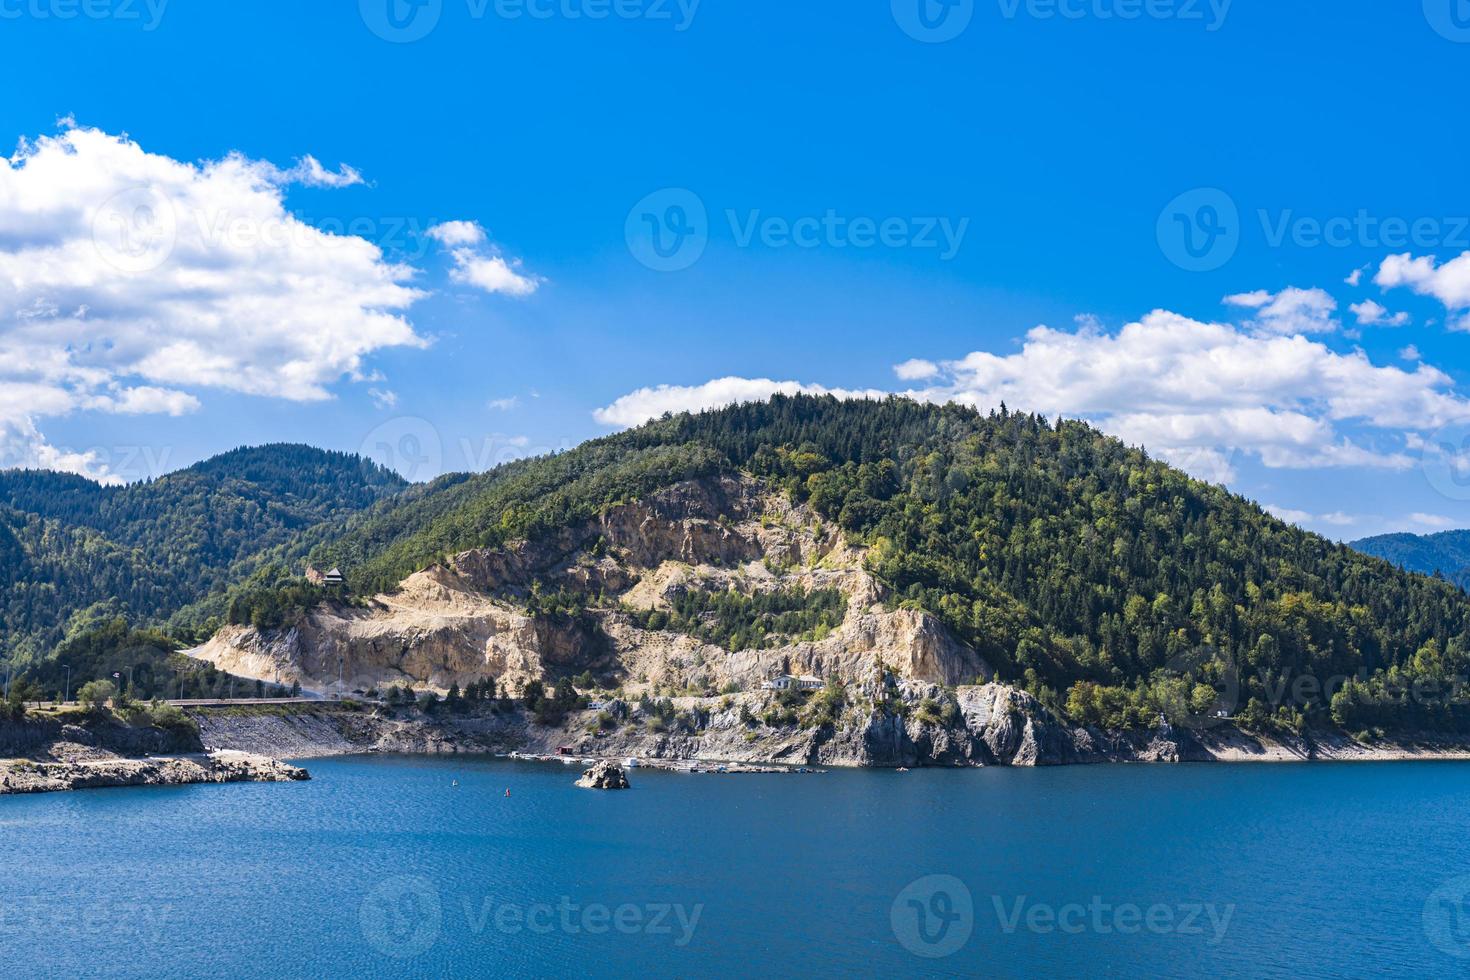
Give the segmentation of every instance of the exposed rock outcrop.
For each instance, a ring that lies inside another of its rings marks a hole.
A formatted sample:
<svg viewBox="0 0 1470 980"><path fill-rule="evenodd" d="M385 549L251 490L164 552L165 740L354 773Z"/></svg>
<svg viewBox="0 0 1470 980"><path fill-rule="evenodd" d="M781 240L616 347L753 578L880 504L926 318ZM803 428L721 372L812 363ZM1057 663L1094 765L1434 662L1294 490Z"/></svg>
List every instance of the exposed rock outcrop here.
<svg viewBox="0 0 1470 980"><path fill-rule="evenodd" d="M467 551L407 578L392 594L379 595L365 608L326 603L288 629L263 631L241 626L227 627L191 654L233 674L317 690L336 689L339 675L347 691L396 685L440 691L491 677L514 692L529 682L588 672L632 689L753 690L777 672L807 673L852 684L885 669L905 679L949 686L991 678L990 666L925 612L886 607L882 587L864 568L865 555L808 509L750 479L723 477L682 483L536 541L501 549ZM690 588L710 590L838 589L847 600L847 617L826 636L731 652L679 632L640 629L622 609L667 608L671 595ZM527 597L535 584L603 598L582 617L536 615L527 610Z"/></svg>
<svg viewBox="0 0 1470 980"><path fill-rule="evenodd" d="M304 780L310 778L307 770L268 757L233 751L221 751L186 756L147 758L98 758L64 762L15 761L0 766L0 795L128 786L155 786L252 781L267 782Z"/></svg>
<svg viewBox="0 0 1470 980"><path fill-rule="evenodd" d="M578 787L604 790L629 789L630 785L622 768L617 764L603 760L595 763L583 773L576 783Z"/></svg>

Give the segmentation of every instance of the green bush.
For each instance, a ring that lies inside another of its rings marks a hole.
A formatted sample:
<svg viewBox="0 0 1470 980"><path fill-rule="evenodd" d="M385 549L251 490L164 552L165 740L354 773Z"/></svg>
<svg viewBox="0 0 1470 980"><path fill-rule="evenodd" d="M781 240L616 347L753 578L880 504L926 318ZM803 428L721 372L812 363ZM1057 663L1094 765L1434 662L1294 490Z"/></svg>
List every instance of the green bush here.
<svg viewBox="0 0 1470 980"><path fill-rule="evenodd" d="M77 700L83 708L90 710L98 710L105 706L108 702L117 696L117 689L110 681L100 680L86 682L77 692Z"/></svg>

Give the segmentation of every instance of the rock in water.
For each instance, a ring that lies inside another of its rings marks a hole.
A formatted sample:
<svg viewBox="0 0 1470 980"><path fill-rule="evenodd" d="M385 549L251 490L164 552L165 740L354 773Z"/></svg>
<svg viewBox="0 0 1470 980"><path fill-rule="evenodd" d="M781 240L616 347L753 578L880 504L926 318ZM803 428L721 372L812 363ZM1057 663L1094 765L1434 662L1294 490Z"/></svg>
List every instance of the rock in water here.
<svg viewBox="0 0 1470 980"><path fill-rule="evenodd" d="M577 780L576 785L583 788L606 789L627 789L630 785L622 768L613 762L605 761L600 761L595 763L582 774L581 778Z"/></svg>

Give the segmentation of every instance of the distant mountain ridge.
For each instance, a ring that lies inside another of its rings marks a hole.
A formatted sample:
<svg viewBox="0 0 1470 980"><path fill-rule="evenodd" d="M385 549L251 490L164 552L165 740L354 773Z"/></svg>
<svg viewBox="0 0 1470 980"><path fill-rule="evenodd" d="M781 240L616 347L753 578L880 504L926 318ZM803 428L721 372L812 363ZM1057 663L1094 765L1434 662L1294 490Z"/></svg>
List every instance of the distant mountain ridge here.
<svg viewBox="0 0 1470 980"><path fill-rule="evenodd" d="M394 472L354 455L287 443L233 450L156 479L122 486L106 486L73 474L34 470L0 470L0 649L8 659L31 660L44 656L60 639L71 616L99 603L135 622L157 621L250 571L253 556L296 540L315 526L345 519L402 490L408 484Z"/></svg>
<svg viewBox="0 0 1470 980"><path fill-rule="evenodd" d="M1436 573L1464 589L1470 590L1470 530L1450 530L1431 534L1419 535L1405 532L1379 535L1352 542L1350 546L1367 554L1382 558L1410 571L1431 575Z"/></svg>

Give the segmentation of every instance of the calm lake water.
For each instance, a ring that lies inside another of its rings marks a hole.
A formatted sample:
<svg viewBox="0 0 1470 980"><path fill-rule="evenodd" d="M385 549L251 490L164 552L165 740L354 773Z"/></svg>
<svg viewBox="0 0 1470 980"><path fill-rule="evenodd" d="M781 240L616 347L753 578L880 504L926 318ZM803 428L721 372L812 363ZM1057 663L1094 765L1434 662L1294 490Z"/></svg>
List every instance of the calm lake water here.
<svg viewBox="0 0 1470 980"><path fill-rule="evenodd" d="M293 977L671 975L1274 976L1458 975L1470 968L1470 764L1450 763L1076 767L1050 770L838 771L816 776L690 776L635 770L631 792L603 793L574 789L575 768L485 760L370 757L310 761L311 783L104 790L0 800L6 867L0 882L0 960L15 977L100 975Z"/></svg>

